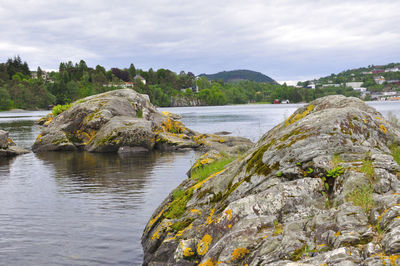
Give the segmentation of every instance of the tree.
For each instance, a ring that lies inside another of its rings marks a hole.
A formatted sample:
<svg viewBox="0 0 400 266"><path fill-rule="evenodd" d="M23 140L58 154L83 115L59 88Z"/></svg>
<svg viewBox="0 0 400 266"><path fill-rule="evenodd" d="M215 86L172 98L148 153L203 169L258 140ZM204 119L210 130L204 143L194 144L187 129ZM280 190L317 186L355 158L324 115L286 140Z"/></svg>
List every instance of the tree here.
<svg viewBox="0 0 400 266"><path fill-rule="evenodd" d="M5 88L1 87L0 88L0 110L9 110L11 106L10 105L10 96L8 92Z"/></svg>
<svg viewBox="0 0 400 266"><path fill-rule="evenodd" d="M130 78L130 80L133 80L136 75L136 69L132 63L131 63L129 68L128 70Z"/></svg>

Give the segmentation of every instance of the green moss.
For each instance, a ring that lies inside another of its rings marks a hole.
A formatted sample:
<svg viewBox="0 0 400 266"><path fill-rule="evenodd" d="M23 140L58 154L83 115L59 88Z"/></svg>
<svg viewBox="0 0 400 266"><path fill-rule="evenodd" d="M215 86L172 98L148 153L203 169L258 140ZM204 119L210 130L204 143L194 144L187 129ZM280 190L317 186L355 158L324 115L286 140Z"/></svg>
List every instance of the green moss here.
<svg viewBox="0 0 400 266"><path fill-rule="evenodd" d="M216 193L218 194L214 194L210 202L212 203L216 203L221 201L223 197L222 193L220 192Z"/></svg>
<svg viewBox="0 0 400 266"><path fill-rule="evenodd" d="M193 194L193 189L188 189L190 190L187 190L183 193L178 192L180 193L175 194L176 198L175 199L173 194L173 200L169 206L167 211L164 213L164 217L168 218L169 219L174 219L178 218L182 216L186 210L186 206L188 201L192 198Z"/></svg>
<svg viewBox="0 0 400 266"><path fill-rule="evenodd" d="M181 221L175 222L177 223L172 224L171 229L177 232L178 231L180 231L189 226L195 219L193 218L187 218Z"/></svg>
<svg viewBox="0 0 400 266"><path fill-rule="evenodd" d="M272 140L271 142L261 147L256 151L252 154L252 156L248 162L247 163L246 167L246 171L249 172L254 169L255 173L256 173L260 175L268 175L271 171L271 170L267 165L262 162L262 158L264 154L271 146L275 144L275 140Z"/></svg>
<svg viewBox="0 0 400 266"><path fill-rule="evenodd" d="M140 108L139 111L138 109L136 114L138 118L143 118L143 112Z"/></svg>
<svg viewBox="0 0 400 266"><path fill-rule="evenodd" d="M282 224L281 224L277 221L275 219L274 223L274 227L275 229L273 233L274 236L279 235L283 233L283 228Z"/></svg>
<svg viewBox="0 0 400 266"><path fill-rule="evenodd" d="M197 199L199 200L201 199L208 194L212 193L212 192L211 188L209 188L207 189L202 190L198 193L197 194Z"/></svg>

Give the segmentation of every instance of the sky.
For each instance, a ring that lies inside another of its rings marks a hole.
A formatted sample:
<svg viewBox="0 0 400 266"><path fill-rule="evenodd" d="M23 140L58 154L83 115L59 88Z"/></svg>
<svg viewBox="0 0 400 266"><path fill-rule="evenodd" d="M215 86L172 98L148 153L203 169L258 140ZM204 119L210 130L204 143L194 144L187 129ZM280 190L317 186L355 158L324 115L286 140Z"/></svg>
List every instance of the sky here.
<svg viewBox="0 0 400 266"><path fill-rule="evenodd" d="M396 62L400 62L400 1L396 0L275 0L212 0L145 0L126 1L80 0L24 0L0 0L0 62L19 54L23 61L27 61L31 69L58 69L60 62L79 62L82 58L90 66L102 65L108 69L112 67L127 68L132 63L143 70L165 68L178 72L182 70L196 74L206 73L210 74L225 70L247 69L261 72L278 81L292 81L312 79L353 68Z"/></svg>

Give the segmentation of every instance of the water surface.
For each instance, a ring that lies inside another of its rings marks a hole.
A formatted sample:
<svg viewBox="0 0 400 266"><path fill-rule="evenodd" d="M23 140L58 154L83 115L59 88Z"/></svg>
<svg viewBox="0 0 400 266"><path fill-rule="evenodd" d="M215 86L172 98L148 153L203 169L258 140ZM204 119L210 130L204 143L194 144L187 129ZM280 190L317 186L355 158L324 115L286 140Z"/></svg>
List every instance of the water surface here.
<svg viewBox="0 0 400 266"><path fill-rule="evenodd" d="M153 212L166 196L182 181L186 178L186 173L197 156L194 152L159 153L155 152L123 156L115 154L94 154L82 152L55 152L37 154L31 153L10 159L0 158L0 265L141 265L143 254L140 242L141 235L145 225ZM271 128L292 114L301 105L239 105L235 106L175 108L160 108L183 116L182 120L188 127L200 132L209 133L220 131L229 131L236 135L247 137L255 141ZM30 147L41 130L34 122L48 112L0 112L0 128L8 131L15 142L24 147ZM400 117L400 102L386 103L374 102L370 104L386 115L390 111Z"/></svg>

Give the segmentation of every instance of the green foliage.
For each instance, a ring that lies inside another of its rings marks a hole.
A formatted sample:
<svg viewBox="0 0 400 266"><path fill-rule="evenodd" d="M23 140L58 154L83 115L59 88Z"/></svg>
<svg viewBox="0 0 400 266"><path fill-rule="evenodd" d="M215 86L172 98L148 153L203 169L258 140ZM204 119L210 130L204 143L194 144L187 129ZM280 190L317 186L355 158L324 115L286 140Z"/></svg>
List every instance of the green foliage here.
<svg viewBox="0 0 400 266"><path fill-rule="evenodd" d="M339 166L336 167L332 169L327 171L327 177L336 178L342 174L344 173L344 171L343 167Z"/></svg>
<svg viewBox="0 0 400 266"><path fill-rule="evenodd" d="M284 174L280 171L279 170L276 174L277 177L282 177L283 175Z"/></svg>
<svg viewBox="0 0 400 266"><path fill-rule="evenodd" d="M71 107L72 107L72 104L66 104L64 105L57 105L53 107L52 112L53 115L56 116L61 113L67 110Z"/></svg>
<svg viewBox="0 0 400 266"><path fill-rule="evenodd" d="M354 206L359 206L363 208L365 212L369 212L374 205L374 201L372 197L373 190L371 186L372 185L363 185L356 187L353 191L346 195L346 199L349 201L353 202Z"/></svg>
<svg viewBox="0 0 400 266"><path fill-rule="evenodd" d="M195 179L199 181L203 180L209 176L224 169L226 165L233 161L234 157L224 157L224 158L212 162L201 167L197 168L191 172L191 179Z"/></svg>
<svg viewBox="0 0 400 266"><path fill-rule="evenodd" d="M10 96L8 92L5 88L1 88L0 86L0 110L9 110L11 108L10 103L11 103Z"/></svg>

